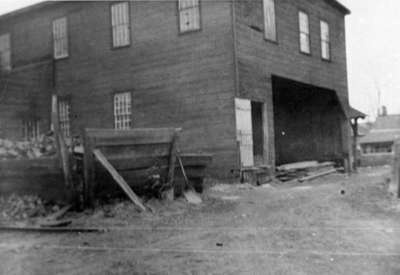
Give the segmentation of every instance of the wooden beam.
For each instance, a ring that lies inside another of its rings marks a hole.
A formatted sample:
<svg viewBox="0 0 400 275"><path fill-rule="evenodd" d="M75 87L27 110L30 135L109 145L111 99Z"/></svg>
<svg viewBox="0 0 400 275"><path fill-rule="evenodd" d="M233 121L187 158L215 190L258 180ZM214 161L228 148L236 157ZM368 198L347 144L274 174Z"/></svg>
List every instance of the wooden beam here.
<svg viewBox="0 0 400 275"><path fill-rule="evenodd" d="M88 136L86 130L83 130L82 133L84 149L84 184L83 189L84 205L87 207L92 207L94 203L94 193L93 195L94 186L93 188L95 175L94 172L94 163L93 154L91 153L93 150L93 145L90 138Z"/></svg>
<svg viewBox="0 0 400 275"><path fill-rule="evenodd" d="M319 173L314 174L298 179L299 182L310 181L315 179L321 177L337 172L337 170L336 169L333 169Z"/></svg>
<svg viewBox="0 0 400 275"><path fill-rule="evenodd" d="M169 184L173 184L174 178L175 167L177 154L178 133L179 132L175 132L175 133L172 139L171 145L169 162L168 175L167 181Z"/></svg>
<svg viewBox="0 0 400 275"><path fill-rule="evenodd" d="M93 152L93 153L95 157L103 166L110 174L128 196L135 205L142 211L146 211L145 207L142 203L140 198L135 194L126 182L113 166L112 166L100 150L96 149Z"/></svg>

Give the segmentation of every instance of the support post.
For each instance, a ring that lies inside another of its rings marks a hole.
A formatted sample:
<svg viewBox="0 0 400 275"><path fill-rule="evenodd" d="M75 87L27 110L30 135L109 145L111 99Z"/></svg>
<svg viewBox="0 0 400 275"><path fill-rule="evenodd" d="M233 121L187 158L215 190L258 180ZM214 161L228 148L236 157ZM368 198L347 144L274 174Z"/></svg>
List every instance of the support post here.
<svg viewBox="0 0 400 275"><path fill-rule="evenodd" d="M394 155L393 168L392 166L393 172L392 170L393 179L390 188L391 191L396 194L399 199L400 197L400 140L397 140L394 145Z"/></svg>

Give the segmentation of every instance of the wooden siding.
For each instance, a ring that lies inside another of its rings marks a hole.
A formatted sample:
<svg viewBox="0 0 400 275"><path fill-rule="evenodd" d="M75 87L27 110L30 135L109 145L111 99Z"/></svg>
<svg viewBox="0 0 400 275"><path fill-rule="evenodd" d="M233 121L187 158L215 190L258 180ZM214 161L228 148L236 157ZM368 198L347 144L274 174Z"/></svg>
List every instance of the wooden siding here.
<svg viewBox="0 0 400 275"><path fill-rule="evenodd" d="M284 0L276 1L276 11L277 43L273 43L264 39L263 12L263 0L237 0L235 6L235 25L239 87L237 92L237 96L251 99L257 101L265 102L266 104L269 133L267 139L274 141L273 97L271 76L276 75L308 84L335 90L343 104L348 104L348 93L347 82L344 14L324 1L298 0L299 1ZM299 10L303 10L309 15L311 46L311 55L301 54L299 48L299 35L298 14ZM331 25L331 62L321 60L320 38L320 20L324 20ZM266 157L272 165L275 161L275 150L273 141L269 143L265 150ZM348 152L347 140L349 128L344 119L342 122L344 146L343 151Z"/></svg>
<svg viewBox="0 0 400 275"><path fill-rule="evenodd" d="M13 60L17 66L51 58L52 50L51 21L64 16L68 18L69 57L55 62L55 77L56 90L60 96L69 96L71 103L71 122L73 135L79 135L82 127L114 127L113 97L116 92L132 92L132 128L145 127L166 127L183 128L181 139L182 151L210 153L214 154L214 172L223 177L227 176L236 163L236 152L234 106L234 69L231 1L200 1L201 15L201 27L199 31L180 34L179 29L179 17L177 1L130 1L131 35L130 46L116 49L112 48L112 38L110 2L64 2L46 7L33 12L12 17L0 27L8 30L14 34L13 38Z"/></svg>
<svg viewBox="0 0 400 275"><path fill-rule="evenodd" d="M21 67L12 71L12 73L0 81L2 86L0 90L0 138L6 138L23 139L23 121L31 120L29 121L38 120L39 122L40 132L47 131L50 126L49 116L50 110L51 81L52 69L51 63L44 62L34 65Z"/></svg>

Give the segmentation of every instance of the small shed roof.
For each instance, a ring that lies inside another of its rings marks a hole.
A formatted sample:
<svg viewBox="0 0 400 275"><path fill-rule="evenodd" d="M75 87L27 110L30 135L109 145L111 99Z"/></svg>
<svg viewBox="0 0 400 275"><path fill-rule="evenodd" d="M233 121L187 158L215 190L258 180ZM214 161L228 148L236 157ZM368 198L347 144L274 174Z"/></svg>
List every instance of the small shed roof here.
<svg viewBox="0 0 400 275"><path fill-rule="evenodd" d="M400 129L398 130L391 130L387 131L381 130L373 130L370 132L365 136L361 138L360 139L360 144L374 143L378 143L393 142L398 139L400 139Z"/></svg>
<svg viewBox="0 0 400 275"><path fill-rule="evenodd" d="M360 143L373 143L392 142L400 138L400 115L388 115L386 116L379 116L374 123L370 132L365 136L360 139Z"/></svg>

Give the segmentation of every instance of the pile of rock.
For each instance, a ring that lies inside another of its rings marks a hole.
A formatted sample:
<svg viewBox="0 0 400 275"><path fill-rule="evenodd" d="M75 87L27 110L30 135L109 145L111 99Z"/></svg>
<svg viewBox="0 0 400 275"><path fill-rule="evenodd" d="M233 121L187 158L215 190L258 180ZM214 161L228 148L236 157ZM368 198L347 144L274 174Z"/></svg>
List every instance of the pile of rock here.
<svg viewBox="0 0 400 275"><path fill-rule="evenodd" d="M48 133L50 134L42 135L38 138L34 140L28 141L13 141L6 139L0 139L0 160L15 159L33 159L52 156L56 154L56 147L54 135L52 133Z"/></svg>
<svg viewBox="0 0 400 275"><path fill-rule="evenodd" d="M44 217L50 214L59 210L59 206L55 205L51 205L47 203L40 198L36 196L27 196L29 195L22 196L12 195L8 197L0 197L0 210L1 212L0 216L0 220L6 221L17 220L25 220L29 218Z"/></svg>

